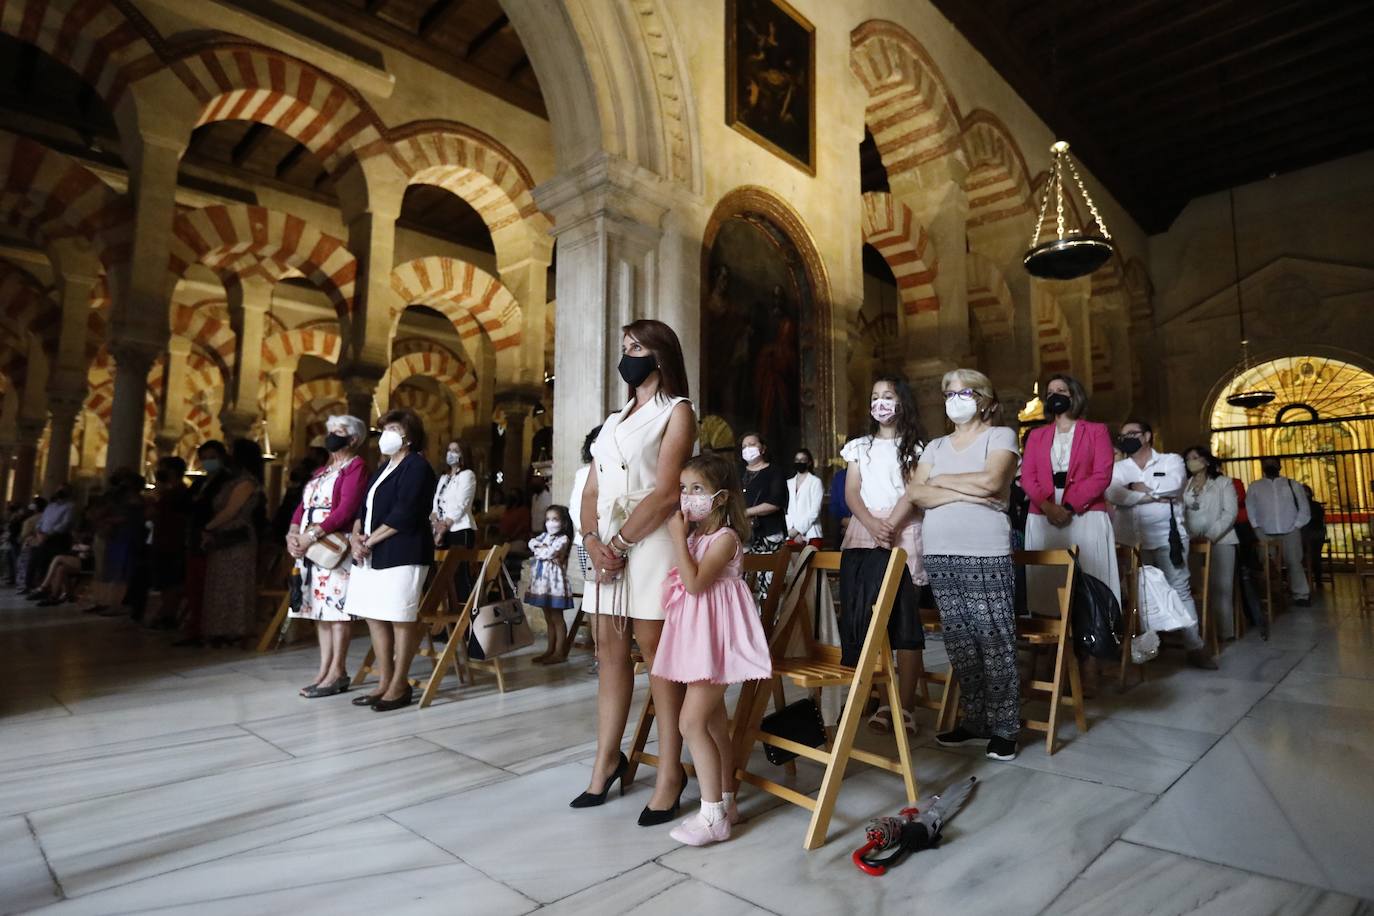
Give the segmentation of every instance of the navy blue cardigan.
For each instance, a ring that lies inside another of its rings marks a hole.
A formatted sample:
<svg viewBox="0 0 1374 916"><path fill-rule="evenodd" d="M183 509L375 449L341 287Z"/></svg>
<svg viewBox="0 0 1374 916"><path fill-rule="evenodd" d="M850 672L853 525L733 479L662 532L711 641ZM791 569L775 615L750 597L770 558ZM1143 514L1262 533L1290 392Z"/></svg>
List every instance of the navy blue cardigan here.
<svg viewBox="0 0 1374 916"><path fill-rule="evenodd" d="M373 529L385 525L395 528L397 533L374 546L371 557L371 565L375 570L410 565L428 565L434 561L434 545L429 520L437 480L433 469L423 456L412 453L404 458L392 474L378 486L373 498ZM367 503L365 498L359 508L358 518L364 527L364 535L371 533L366 528ZM372 474L368 487L369 492L387 465L382 465Z"/></svg>

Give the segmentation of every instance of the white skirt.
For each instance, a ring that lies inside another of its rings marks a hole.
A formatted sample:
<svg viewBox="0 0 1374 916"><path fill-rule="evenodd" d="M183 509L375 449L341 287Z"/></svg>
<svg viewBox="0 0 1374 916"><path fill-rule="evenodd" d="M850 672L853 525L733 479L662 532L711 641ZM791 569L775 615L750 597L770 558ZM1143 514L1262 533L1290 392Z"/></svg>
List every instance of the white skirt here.
<svg viewBox="0 0 1374 916"><path fill-rule="evenodd" d="M1045 516L1033 513L1028 516L1025 537L1025 549L1030 550L1061 549L1076 546L1079 551L1079 566L1082 571L1104 582L1120 602L1120 581L1115 546L1115 534L1107 511L1091 511L1075 516L1069 526L1057 529ZM1027 569L1027 594L1029 607L1036 616L1052 616L1057 614L1058 603L1057 587L1062 578L1059 572L1052 569L1031 567Z"/></svg>
<svg viewBox="0 0 1374 916"><path fill-rule="evenodd" d="M413 622L417 620L421 594L428 567L423 565L407 565L378 570L366 565L355 565L351 570L345 609L348 614L359 617L395 622Z"/></svg>
<svg viewBox="0 0 1374 916"><path fill-rule="evenodd" d="M629 552L626 567L622 572L621 597L615 598L616 587L611 583L594 583L595 570L591 574L594 578L585 584L582 609L588 613L623 614L634 619L660 621L665 619L663 596L664 583L675 560L673 543L665 523L636 544Z"/></svg>

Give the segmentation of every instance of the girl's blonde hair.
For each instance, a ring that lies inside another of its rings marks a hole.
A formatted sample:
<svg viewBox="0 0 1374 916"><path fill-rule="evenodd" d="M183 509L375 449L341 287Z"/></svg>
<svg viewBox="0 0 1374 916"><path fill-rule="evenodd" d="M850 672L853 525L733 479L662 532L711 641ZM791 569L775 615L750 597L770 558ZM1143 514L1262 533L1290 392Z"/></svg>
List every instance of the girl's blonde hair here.
<svg viewBox="0 0 1374 916"><path fill-rule="evenodd" d="M751 536L751 528L733 456L726 457L714 452L704 452L687 460L682 467L684 471L690 470L700 475L710 491L723 491L724 500L705 519L693 524L698 528L715 530L721 527L728 527L734 530L742 543L747 544Z"/></svg>
<svg viewBox="0 0 1374 916"><path fill-rule="evenodd" d="M993 423L1000 414L1001 407L990 379L978 370L966 368L956 368L945 373L941 381L941 392L945 391L952 383L960 388L972 389L978 396L979 415L984 422Z"/></svg>

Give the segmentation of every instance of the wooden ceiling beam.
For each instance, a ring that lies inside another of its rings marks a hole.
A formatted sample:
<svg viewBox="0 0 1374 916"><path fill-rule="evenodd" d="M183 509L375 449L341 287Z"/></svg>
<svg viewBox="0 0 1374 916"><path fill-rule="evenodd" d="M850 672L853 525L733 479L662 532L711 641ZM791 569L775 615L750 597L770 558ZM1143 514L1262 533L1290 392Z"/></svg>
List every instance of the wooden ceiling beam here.
<svg viewBox="0 0 1374 916"><path fill-rule="evenodd" d="M276 166L274 172L276 179L281 180L301 159L307 149L302 143L296 143L279 161Z"/></svg>
<svg viewBox="0 0 1374 916"><path fill-rule="evenodd" d="M259 122L255 122L250 125L241 138L232 149L230 159L233 165L240 167L255 153L262 143L270 135L270 129L268 125Z"/></svg>
<svg viewBox="0 0 1374 916"><path fill-rule="evenodd" d="M522 73L530 68L530 62L527 55L522 54L520 58L516 62L507 72L506 77L509 80L514 80Z"/></svg>
<svg viewBox="0 0 1374 916"><path fill-rule="evenodd" d="M364 11L370 15L376 15L382 12L389 0L366 0Z"/></svg>
<svg viewBox="0 0 1374 916"><path fill-rule="evenodd" d="M475 35L464 49L462 56L465 61L469 60L509 25L509 17L503 13Z"/></svg>
<svg viewBox="0 0 1374 916"><path fill-rule="evenodd" d="M1280 3L1247 7L1245 13L1224 3L1191 3L1173 17L1162 17L1149 27L1135 30L1125 35L1117 42L1102 42L1090 50L1077 55L1076 61L1082 68L1104 66L1114 75L1124 70L1135 72L1140 68L1153 66L1157 61L1196 51L1203 53L1216 49L1221 41L1237 32L1253 28L1302 6L1304 0L1286 0ZM1255 12L1254 8L1262 8L1263 12Z"/></svg>
<svg viewBox="0 0 1374 916"><path fill-rule="evenodd" d="M421 38L428 38L451 19L462 7L462 0L436 0L421 17L418 26L418 33Z"/></svg>

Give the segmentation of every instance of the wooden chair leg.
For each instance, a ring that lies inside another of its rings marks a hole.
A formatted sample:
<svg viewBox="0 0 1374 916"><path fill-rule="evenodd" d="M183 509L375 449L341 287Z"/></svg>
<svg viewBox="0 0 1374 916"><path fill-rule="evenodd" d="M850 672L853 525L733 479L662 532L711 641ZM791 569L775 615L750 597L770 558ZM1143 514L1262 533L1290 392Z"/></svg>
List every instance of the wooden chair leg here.
<svg viewBox="0 0 1374 916"><path fill-rule="evenodd" d="M623 782L627 785L632 784L639 765L643 761L645 749L655 716L651 694L646 700L636 727L630 753L628 757L629 763Z"/></svg>
<svg viewBox="0 0 1374 916"><path fill-rule="evenodd" d="M454 658L460 639L456 638L457 634L453 632L446 643L443 651L439 656L421 696L420 707L425 708L431 704L448 666L454 663Z"/></svg>
<svg viewBox="0 0 1374 916"><path fill-rule="evenodd" d="M1061 638L1055 653L1055 660L1054 673L1050 688L1048 723L1046 742L1046 753L1051 756L1056 752L1058 717L1062 697L1064 669L1066 665L1065 658L1065 640Z"/></svg>
<svg viewBox="0 0 1374 916"><path fill-rule="evenodd" d="M359 686L365 682L368 676L373 670L376 659L375 651L370 647L362 663L358 668L352 681L351 686L355 687Z"/></svg>
<svg viewBox="0 0 1374 916"><path fill-rule="evenodd" d="M1069 667L1069 683L1073 694L1075 723L1080 735L1086 734L1089 728L1086 716L1086 709L1084 699L1081 669L1077 657L1073 652L1069 650L1067 662Z"/></svg>
<svg viewBox="0 0 1374 916"><path fill-rule="evenodd" d="M504 694L506 690L505 678L503 666L501 657L498 657L492 660L492 664L497 682L498 692Z"/></svg>
<svg viewBox="0 0 1374 916"><path fill-rule="evenodd" d="M284 627L289 618L289 598L283 598L276 611L271 621L264 630L256 647L257 653L264 653L279 645L284 631Z"/></svg>
<svg viewBox="0 0 1374 916"><path fill-rule="evenodd" d="M825 772L805 838L804 849L811 850L824 844L840 788L848 765L859 724L864 712L862 702L847 702L844 708L834 740L831 760ZM872 688L873 668L869 667L860 673L858 680L850 690L850 697L866 697ZM890 657L891 652L884 635L878 653L880 658Z"/></svg>

